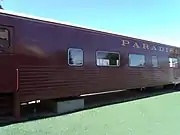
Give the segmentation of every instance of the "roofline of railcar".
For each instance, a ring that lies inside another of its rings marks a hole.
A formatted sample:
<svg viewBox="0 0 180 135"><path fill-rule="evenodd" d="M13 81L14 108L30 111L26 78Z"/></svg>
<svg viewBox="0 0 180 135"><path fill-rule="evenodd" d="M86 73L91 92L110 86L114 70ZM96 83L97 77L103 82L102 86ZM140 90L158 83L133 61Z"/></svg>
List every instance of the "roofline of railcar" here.
<svg viewBox="0 0 180 135"><path fill-rule="evenodd" d="M130 38L136 40L138 40L146 42L150 42L155 44L159 44L167 46L169 46L178 48L180 48L174 45L171 45L157 42L144 39L139 38L134 36L130 36L129 34L129 36L125 34L121 34L117 32L115 32L99 29L92 28L80 25L74 24L68 22L64 22L49 18L40 17L38 16L30 15L23 13L13 12L15 11L4 10L0 9L0 14L4 15L5 16L10 16L16 18L20 18L26 20L39 22L55 25L60 25L68 27L71 27L84 30L92 32L100 33L105 34L112 35L120 37L120 36L126 38Z"/></svg>

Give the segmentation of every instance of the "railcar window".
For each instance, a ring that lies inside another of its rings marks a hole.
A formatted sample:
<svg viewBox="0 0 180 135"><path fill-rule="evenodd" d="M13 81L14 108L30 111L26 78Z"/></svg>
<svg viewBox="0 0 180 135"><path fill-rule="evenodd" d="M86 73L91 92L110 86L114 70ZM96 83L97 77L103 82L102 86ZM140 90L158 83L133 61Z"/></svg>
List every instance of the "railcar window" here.
<svg viewBox="0 0 180 135"><path fill-rule="evenodd" d="M129 66L136 67L144 67L145 65L145 56L144 55L136 54L129 54Z"/></svg>
<svg viewBox="0 0 180 135"><path fill-rule="evenodd" d="M178 66L178 59L176 58L169 58L169 67L177 68Z"/></svg>
<svg viewBox="0 0 180 135"><path fill-rule="evenodd" d="M97 51L96 54L96 64L99 66L119 66L120 64L120 54L116 52L111 52Z"/></svg>
<svg viewBox="0 0 180 135"><path fill-rule="evenodd" d="M9 31L7 29L3 28L0 27L0 48L8 48L9 46Z"/></svg>
<svg viewBox="0 0 180 135"><path fill-rule="evenodd" d="M81 49L73 48L69 48L68 51L68 64L71 66L82 66L83 64L83 50Z"/></svg>
<svg viewBox="0 0 180 135"><path fill-rule="evenodd" d="M158 67L158 60L157 56L152 56L152 67Z"/></svg>

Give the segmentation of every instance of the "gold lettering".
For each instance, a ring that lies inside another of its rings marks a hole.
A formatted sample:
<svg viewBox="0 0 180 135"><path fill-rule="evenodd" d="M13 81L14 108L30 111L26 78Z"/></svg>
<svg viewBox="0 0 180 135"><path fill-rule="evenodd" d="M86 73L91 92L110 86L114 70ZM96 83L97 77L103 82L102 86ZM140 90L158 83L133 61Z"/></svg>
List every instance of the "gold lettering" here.
<svg viewBox="0 0 180 135"><path fill-rule="evenodd" d="M164 51L164 48L163 47L159 47L159 51Z"/></svg>
<svg viewBox="0 0 180 135"><path fill-rule="evenodd" d="M151 49L151 50L155 50L156 51L157 50L155 46L153 45Z"/></svg>
<svg viewBox="0 0 180 135"><path fill-rule="evenodd" d="M127 40L122 40L122 46L125 46L129 44L130 42Z"/></svg>
<svg viewBox="0 0 180 135"><path fill-rule="evenodd" d="M178 49L177 48L173 48L173 52L174 54L178 54Z"/></svg>
<svg viewBox="0 0 180 135"><path fill-rule="evenodd" d="M133 46L135 48L140 48L140 47L136 41Z"/></svg>
<svg viewBox="0 0 180 135"><path fill-rule="evenodd" d="M149 45L148 44L144 44L143 42L143 49L147 49L148 50L149 49Z"/></svg>
<svg viewBox="0 0 180 135"><path fill-rule="evenodd" d="M175 49L175 53L178 54L178 49Z"/></svg>
<svg viewBox="0 0 180 135"><path fill-rule="evenodd" d="M134 42L133 47L139 49L137 48L141 48L141 47L146 50L157 51L163 52L167 52L168 54L168 52L176 54L180 53L178 49L174 48L163 47L161 46L152 45L152 46L148 44L144 43L140 44L138 42ZM125 46L130 45L130 41L128 40L122 40L122 44L120 45Z"/></svg>
<svg viewBox="0 0 180 135"><path fill-rule="evenodd" d="M173 48L170 48L169 51L170 53L174 52Z"/></svg>

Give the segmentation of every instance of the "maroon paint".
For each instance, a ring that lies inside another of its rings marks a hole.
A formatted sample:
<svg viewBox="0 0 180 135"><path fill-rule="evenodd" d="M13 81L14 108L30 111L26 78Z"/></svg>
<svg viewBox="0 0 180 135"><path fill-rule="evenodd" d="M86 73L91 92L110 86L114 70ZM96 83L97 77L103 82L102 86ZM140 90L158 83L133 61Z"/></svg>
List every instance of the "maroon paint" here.
<svg viewBox="0 0 180 135"><path fill-rule="evenodd" d="M154 51L148 51L144 49L137 49L132 47L132 43L127 47L121 46L121 41L123 38L132 42L135 41L139 43L159 44L152 42L133 38L91 30L52 23L50 24L42 22L38 22L31 20L27 20L20 18L15 18L11 16L4 16L0 13L0 23L8 28L11 33L11 48L7 50L7 54L0 55L0 59L2 63L0 69L1 78L0 85L0 93L12 93L16 91L14 95L18 95L19 102L24 102L39 99L49 99L73 96L77 96L84 94L114 90L135 88L142 87L161 85L172 83L173 79L170 77L173 72L176 78L180 77L180 69L173 69L168 67L168 57L174 54ZM120 67L96 67L96 57L95 55L97 50L102 51L120 52L121 56L121 63ZM82 48L84 52L84 65L81 67L72 67L68 66L67 50L71 47ZM133 68L128 66L128 53L138 53L146 55L147 67L143 68ZM152 55L156 55L160 60L161 67L157 68L152 68L150 65ZM166 45L160 45L164 47L171 47ZM16 73L18 68L18 74Z"/></svg>

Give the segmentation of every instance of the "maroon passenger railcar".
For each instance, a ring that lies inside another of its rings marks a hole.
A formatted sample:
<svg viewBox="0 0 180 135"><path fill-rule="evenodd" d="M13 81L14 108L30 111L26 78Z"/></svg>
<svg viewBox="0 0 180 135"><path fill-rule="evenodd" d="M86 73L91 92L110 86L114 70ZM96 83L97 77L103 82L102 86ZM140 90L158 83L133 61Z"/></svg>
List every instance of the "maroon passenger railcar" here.
<svg viewBox="0 0 180 135"><path fill-rule="evenodd" d="M14 109L14 115L18 117L20 104L21 103L35 100L54 99L66 97L74 97L86 94L116 90L149 87L169 84L178 83L180 75L179 57L180 53L179 48L167 45L143 40L108 32L95 30L63 23L57 21L13 13L6 11L0 10L0 58L1 62L0 71L1 76L0 81L0 96L3 100L3 95L10 93L9 100L8 100Z"/></svg>

